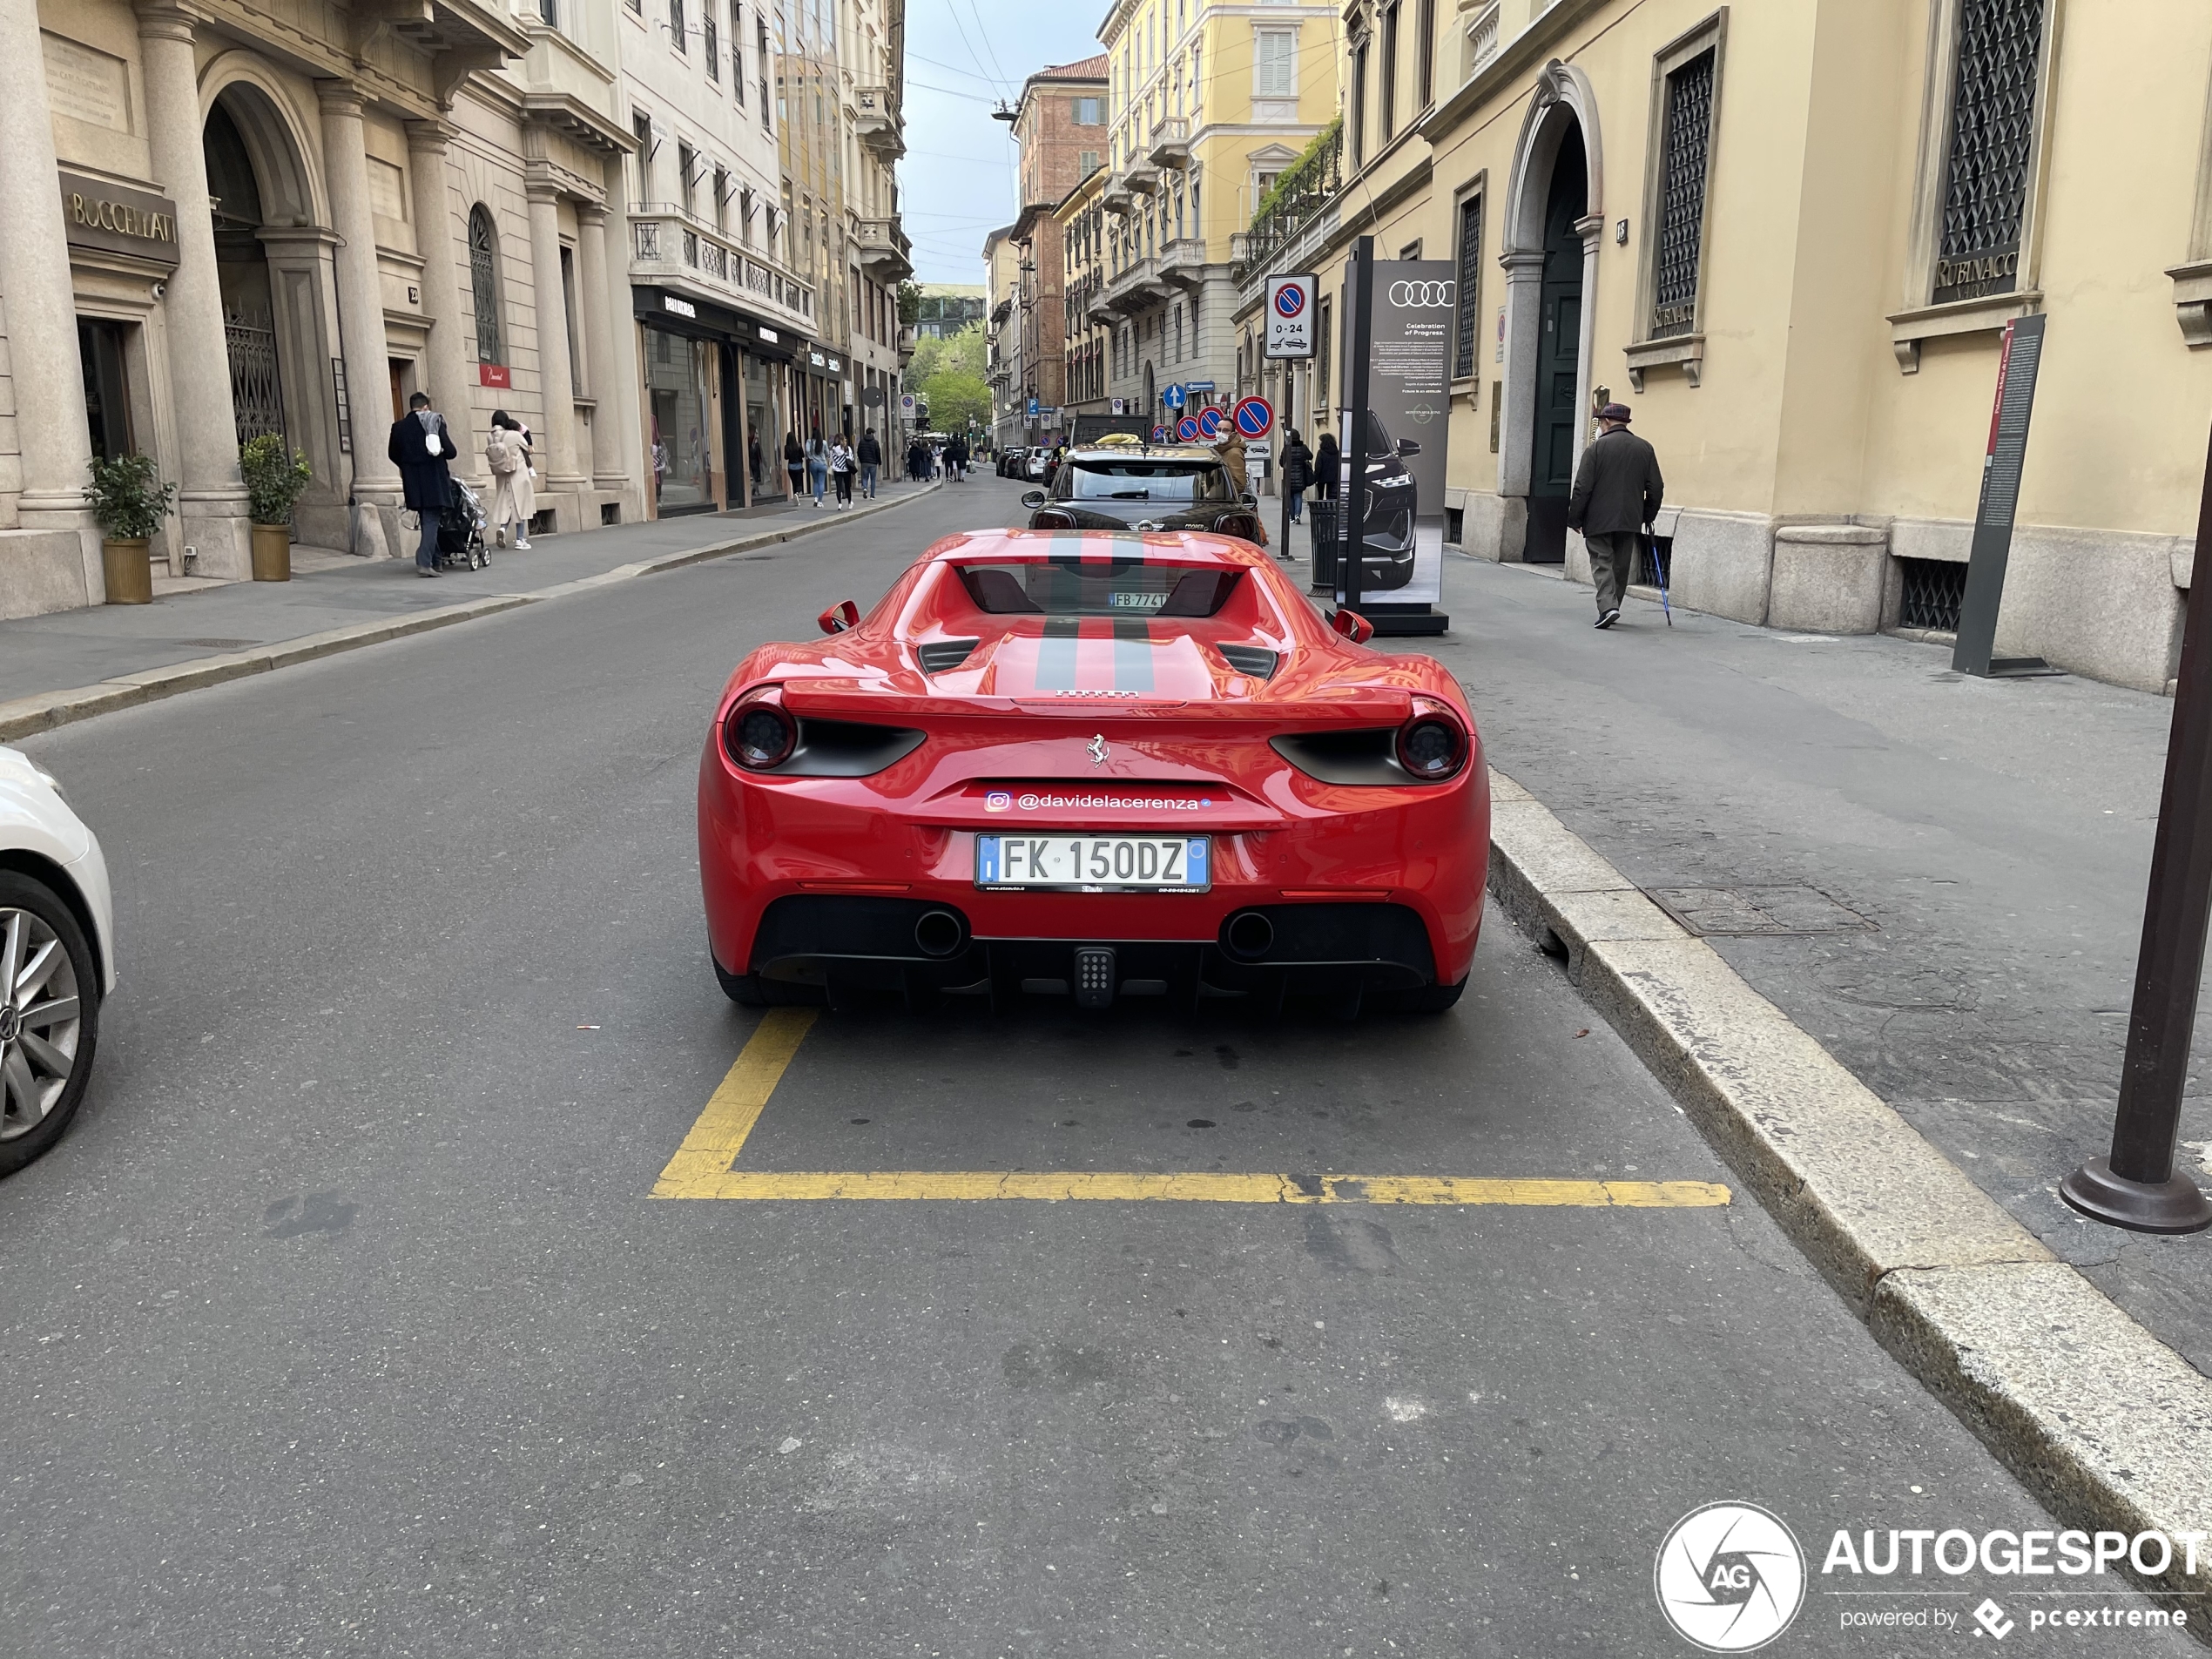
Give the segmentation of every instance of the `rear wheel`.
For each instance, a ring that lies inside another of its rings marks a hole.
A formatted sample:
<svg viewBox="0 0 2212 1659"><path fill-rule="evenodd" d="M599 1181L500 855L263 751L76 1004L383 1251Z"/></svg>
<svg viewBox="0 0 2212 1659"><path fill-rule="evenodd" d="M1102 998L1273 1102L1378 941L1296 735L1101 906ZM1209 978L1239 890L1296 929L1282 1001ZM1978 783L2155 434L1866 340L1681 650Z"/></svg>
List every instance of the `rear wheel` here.
<svg viewBox="0 0 2212 1659"><path fill-rule="evenodd" d="M92 954L75 916L59 896L41 883L15 872L0 871L0 1175L9 1174L37 1158L61 1137L86 1090L96 1048L98 980Z"/></svg>

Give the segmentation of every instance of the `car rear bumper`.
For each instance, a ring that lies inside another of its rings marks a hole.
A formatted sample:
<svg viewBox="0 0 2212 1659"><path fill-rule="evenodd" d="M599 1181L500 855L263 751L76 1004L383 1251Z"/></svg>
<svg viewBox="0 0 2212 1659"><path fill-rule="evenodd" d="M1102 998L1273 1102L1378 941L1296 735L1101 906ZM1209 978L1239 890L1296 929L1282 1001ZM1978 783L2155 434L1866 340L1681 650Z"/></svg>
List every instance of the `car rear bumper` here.
<svg viewBox="0 0 2212 1659"><path fill-rule="evenodd" d="M711 950L725 971L825 983L839 978L881 988L1014 988L1024 980L1067 980L1072 947L1111 947L1123 978L1250 995L1322 988L1323 981L1379 989L1463 981L1472 962L1482 913L1488 847L1487 779L1479 756L1453 784L1386 792L1399 806L1291 820L1255 830L1177 822L1176 831L1213 835L1212 887L1200 893L1016 891L980 888L974 880L974 831L906 815L902 803L866 799L859 780L823 780L819 786L761 786L734 775L711 744L702 759L698 822L702 885ZM1231 948L1226 930L1234 918L1256 912L1268 919L1270 939L1262 949ZM916 941L916 923L934 911L955 920L949 944L940 922L934 950Z"/></svg>

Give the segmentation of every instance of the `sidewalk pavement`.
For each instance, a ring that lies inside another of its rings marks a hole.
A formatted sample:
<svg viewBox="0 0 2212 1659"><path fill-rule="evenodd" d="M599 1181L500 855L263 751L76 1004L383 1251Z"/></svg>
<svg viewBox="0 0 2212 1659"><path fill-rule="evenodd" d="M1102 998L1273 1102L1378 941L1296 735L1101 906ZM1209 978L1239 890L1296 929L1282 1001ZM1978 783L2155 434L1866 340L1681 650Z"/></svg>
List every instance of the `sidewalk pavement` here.
<svg viewBox="0 0 2212 1659"><path fill-rule="evenodd" d="M2201 1371L2212 1374L2212 1234L2172 1239L2124 1233L2080 1218L2055 1193L2065 1173L2108 1149L2172 702L2076 678L1984 681L1953 674L1943 647L1895 638L1788 634L1680 610L1669 630L1656 605L1633 599L1619 628L1597 632L1591 590L1536 571L1453 556L1445 576L1453 635L1428 645L1467 685L1492 763L1527 788L1634 884L1711 929L1707 941L1756 990L1779 1007L2034 1235ZM2182 1168L2211 1179L2212 1108L2194 1074L2184 1109ZM2212 1019L2199 1015L2198 1064L2212 1064Z"/></svg>
<svg viewBox="0 0 2212 1659"><path fill-rule="evenodd" d="M98 606L0 622L0 742L114 708L553 597L577 585L619 579L774 543L914 500L938 485L885 482L874 502L860 502L847 514L806 504L685 516L538 538L528 551L495 548L490 565L482 570L448 570L435 582L418 578L412 560L314 559L288 583L240 582L168 594L145 606Z"/></svg>

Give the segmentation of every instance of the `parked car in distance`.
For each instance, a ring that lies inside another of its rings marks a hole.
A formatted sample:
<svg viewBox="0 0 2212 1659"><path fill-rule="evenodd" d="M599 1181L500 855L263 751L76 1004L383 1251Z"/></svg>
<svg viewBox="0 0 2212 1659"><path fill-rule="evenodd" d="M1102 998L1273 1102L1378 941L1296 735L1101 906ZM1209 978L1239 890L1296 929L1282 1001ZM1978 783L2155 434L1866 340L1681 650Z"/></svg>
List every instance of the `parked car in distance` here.
<svg viewBox="0 0 2212 1659"><path fill-rule="evenodd" d="M1039 529L1062 529L1203 530L1264 544L1254 496L1237 492L1218 455L1201 445L1146 445L1132 441L1109 442L1070 451L1049 490L1028 492L1022 501L1033 509L1028 527Z"/></svg>
<svg viewBox="0 0 2212 1659"><path fill-rule="evenodd" d="M1001 451L996 462L997 475L1004 477L1022 475L1015 470L1028 453L1025 446L1011 446Z"/></svg>
<svg viewBox="0 0 2212 1659"><path fill-rule="evenodd" d="M0 745L0 1175L10 1174L41 1156L60 1138L84 1095L94 1061L99 1008L114 984L112 901L105 859L97 839L68 805L54 776L17 750Z"/></svg>

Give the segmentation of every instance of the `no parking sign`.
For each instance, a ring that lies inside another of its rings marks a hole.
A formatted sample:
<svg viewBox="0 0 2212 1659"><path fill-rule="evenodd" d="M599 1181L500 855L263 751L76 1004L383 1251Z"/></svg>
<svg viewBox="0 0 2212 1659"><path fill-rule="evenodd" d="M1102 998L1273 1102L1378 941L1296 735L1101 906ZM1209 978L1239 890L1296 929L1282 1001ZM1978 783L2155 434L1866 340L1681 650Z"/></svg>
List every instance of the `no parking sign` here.
<svg viewBox="0 0 2212 1659"><path fill-rule="evenodd" d="M1271 405L1262 396L1251 395L1240 400L1234 408L1234 420L1240 433L1248 439L1257 439L1264 436L1272 428L1274 418Z"/></svg>
<svg viewBox="0 0 2212 1659"><path fill-rule="evenodd" d="M1196 442L1199 435L1199 423L1197 419L1186 416L1177 423L1177 435L1179 440L1185 442Z"/></svg>
<svg viewBox="0 0 2212 1659"><path fill-rule="evenodd" d="M1157 442L1166 442L1170 435L1167 427L1157 424L1151 430L1151 441Z"/></svg>
<svg viewBox="0 0 2212 1659"><path fill-rule="evenodd" d="M1200 435L1208 441L1216 439L1227 415L1219 407L1209 407L1198 415L1197 420Z"/></svg>

